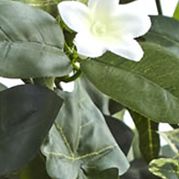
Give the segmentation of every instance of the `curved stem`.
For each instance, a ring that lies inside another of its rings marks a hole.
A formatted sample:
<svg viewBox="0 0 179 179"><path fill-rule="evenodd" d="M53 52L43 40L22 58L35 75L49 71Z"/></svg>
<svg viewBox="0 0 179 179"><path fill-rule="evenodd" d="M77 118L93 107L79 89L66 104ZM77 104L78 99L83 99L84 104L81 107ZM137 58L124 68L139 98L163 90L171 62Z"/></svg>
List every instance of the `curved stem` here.
<svg viewBox="0 0 179 179"><path fill-rule="evenodd" d="M56 86L58 86L58 85L61 81L64 82L71 82L76 80L81 74L81 70L78 70L73 76L69 76L59 77L56 78L55 81Z"/></svg>

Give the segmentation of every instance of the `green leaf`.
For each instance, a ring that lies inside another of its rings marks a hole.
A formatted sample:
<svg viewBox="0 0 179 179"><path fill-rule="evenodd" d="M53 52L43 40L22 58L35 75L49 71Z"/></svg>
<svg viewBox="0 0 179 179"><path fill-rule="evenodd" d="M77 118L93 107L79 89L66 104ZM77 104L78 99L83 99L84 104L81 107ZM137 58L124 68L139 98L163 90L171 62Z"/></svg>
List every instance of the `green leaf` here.
<svg viewBox="0 0 179 179"><path fill-rule="evenodd" d="M179 20L179 4L178 4L175 10L174 14L174 18L178 20Z"/></svg>
<svg viewBox="0 0 179 179"><path fill-rule="evenodd" d="M139 134L139 144L141 153L146 161L149 162L153 159L158 157L159 152L160 148L160 143L159 134L157 133L159 124L154 122L149 119L147 119L144 117L134 112L130 111L130 113L132 117Z"/></svg>
<svg viewBox="0 0 179 179"><path fill-rule="evenodd" d="M3 175L18 169L22 167L31 160L33 159L39 150L40 146L47 134L62 104L62 100L52 91L42 87L38 86L28 85L19 86L5 90L0 93L0 159L1 163L0 168L0 175Z"/></svg>
<svg viewBox="0 0 179 179"><path fill-rule="evenodd" d="M160 158L162 159L157 159L152 161L150 164L149 169L153 174L162 178L163 179L178 179L179 177L179 160L178 158L174 159L166 158Z"/></svg>
<svg viewBox="0 0 179 179"><path fill-rule="evenodd" d="M87 92L90 97L95 105L99 108L101 112L107 115L109 115L109 100L108 96L105 95L98 90L85 76L83 76L79 79L81 79L81 84L82 84L84 88Z"/></svg>
<svg viewBox="0 0 179 179"><path fill-rule="evenodd" d="M124 109L122 105L121 105L115 101L111 99L96 88L83 74L80 79L81 79L81 83L84 87L88 94L91 98L95 105L99 108L102 113L107 115L111 114L115 114L117 112L122 111L120 110Z"/></svg>
<svg viewBox="0 0 179 179"><path fill-rule="evenodd" d="M118 56L108 53L96 60L87 60L81 63L82 70L91 82L104 93L110 96L123 105L147 118L157 122L166 122L175 124L179 123L179 73L179 38L178 33L179 29L179 25L178 21L166 17L162 17L153 17L153 26L149 34L143 38L142 46L145 52L144 58L138 63L124 59Z"/></svg>
<svg viewBox="0 0 179 179"><path fill-rule="evenodd" d="M121 112L122 116L121 117L123 117L124 110L125 112L124 106L123 106L119 103L112 99L110 99L109 102L109 110L111 115L113 115L117 113ZM121 119L123 118L119 118Z"/></svg>
<svg viewBox="0 0 179 179"><path fill-rule="evenodd" d="M134 135L131 129L124 123L118 119L115 118L111 116L105 116L105 119L108 126L113 136L120 147L125 154L126 155L128 154L129 150L130 150Z"/></svg>
<svg viewBox="0 0 179 179"><path fill-rule="evenodd" d="M154 175L150 172L149 172L148 168L148 164L142 159L135 159L135 160L131 162L131 166L129 170L122 176L121 177L120 179L160 179Z"/></svg>
<svg viewBox="0 0 179 179"><path fill-rule="evenodd" d="M164 145L163 147L162 145L160 152L161 156L167 157L168 158L172 158L176 156L176 151L173 151L170 145Z"/></svg>
<svg viewBox="0 0 179 179"><path fill-rule="evenodd" d="M28 165L19 172L19 179L50 179L50 178L47 174L45 166L45 161L43 157L39 154L35 159L31 161Z"/></svg>
<svg viewBox="0 0 179 179"><path fill-rule="evenodd" d="M2 91L6 89L7 89L7 87L1 83L0 84L0 91Z"/></svg>
<svg viewBox="0 0 179 179"><path fill-rule="evenodd" d="M9 77L25 78L36 77L45 77L62 76L67 74L71 71L70 62L66 55L65 55L63 51L64 39L63 34L60 28L55 19L44 11L38 9L24 4L19 2L11 1L1 1L0 4L0 69L0 76Z"/></svg>
<svg viewBox="0 0 179 179"><path fill-rule="evenodd" d="M17 1L26 3L32 6L40 8L46 11L55 17L58 15L57 4L58 4L56 0L56 3L55 0L14 0L12 1ZM57 1L59 2L61 0Z"/></svg>
<svg viewBox="0 0 179 179"><path fill-rule="evenodd" d="M48 173L52 178L61 179L70 179L83 178L92 179L89 177L96 178L90 175L94 173L90 171L96 170L98 174L104 170L112 168L116 168L119 175L123 174L129 167L128 162L126 158L118 146L108 128L105 122L104 118L98 109L93 103L90 98L82 87L79 80L76 82L74 93L63 93L60 91L57 93L64 98L64 103L61 110L57 117L55 124L52 128L49 134L49 138L47 142L42 146L42 152L47 158L47 162L46 164Z"/></svg>
<svg viewBox="0 0 179 179"><path fill-rule="evenodd" d="M100 172L98 171L92 170L87 178L90 179L110 179L108 178L115 179L119 179L118 172L119 171L115 168L109 168L111 169L107 169ZM85 178L80 178L83 179Z"/></svg>

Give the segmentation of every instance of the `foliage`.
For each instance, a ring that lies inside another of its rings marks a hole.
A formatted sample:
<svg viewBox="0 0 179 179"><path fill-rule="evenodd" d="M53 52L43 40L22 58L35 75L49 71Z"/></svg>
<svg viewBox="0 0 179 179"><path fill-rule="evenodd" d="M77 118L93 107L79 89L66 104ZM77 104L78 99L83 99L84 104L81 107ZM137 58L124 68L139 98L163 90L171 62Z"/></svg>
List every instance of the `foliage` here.
<svg viewBox="0 0 179 179"><path fill-rule="evenodd" d="M179 133L179 129L175 129L175 130L168 132L163 132L162 135L167 140L170 147L174 154L174 155L172 158L169 156L165 156L169 158L164 158L156 159L152 161L151 162L149 166L150 167L149 170L154 174L157 176L161 177L163 179L167 179L169 178L174 179L178 179L179 175L179 155L178 157L179 151L179 139L178 141ZM170 155L171 152L169 152L169 155Z"/></svg>
<svg viewBox="0 0 179 179"><path fill-rule="evenodd" d="M52 178L61 179L153 179L161 178L166 179L179 179L179 131L178 127L179 117L179 22L173 18L162 16L151 16L152 26L149 33L137 39L144 50L144 58L138 62L130 61L109 52L98 58L84 58L78 54L72 40L76 33L69 29L60 19L57 9L57 4L62 0L0 0L0 77L17 78L22 80L25 84L9 88L0 82L0 179L35 179L39 178L48 179ZM129 110L135 126L135 131L122 120L124 110ZM62 87L61 82L68 82L74 80L75 87L73 92L65 92ZM160 132L158 127L162 121L171 125L176 128L169 132ZM160 136L164 137L169 144L163 148L160 143ZM178 7L174 16L178 20ZM127 3L132 0L123 0L119 3Z"/></svg>
<svg viewBox="0 0 179 179"><path fill-rule="evenodd" d="M47 164L48 172L52 178L64 178L68 179L75 178L92 178L93 170L106 170L109 168L114 168L118 169L118 173L121 175L127 170L128 166L128 162L112 137L108 129L103 116L102 115L81 86L77 80L75 87L74 92L69 94L67 93L56 92L64 99L64 103L49 134L48 142L45 143L42 147L42 152L47 158Z"/></svg>

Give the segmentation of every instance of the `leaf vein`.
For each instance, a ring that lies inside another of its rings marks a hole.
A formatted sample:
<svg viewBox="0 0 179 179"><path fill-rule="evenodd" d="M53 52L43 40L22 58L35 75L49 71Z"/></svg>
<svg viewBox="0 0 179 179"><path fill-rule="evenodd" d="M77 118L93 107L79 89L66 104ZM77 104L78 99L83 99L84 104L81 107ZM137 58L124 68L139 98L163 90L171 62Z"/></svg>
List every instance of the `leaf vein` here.
<svg viewBox="0 0 179 179"><path fill-rule="evenodd" d="M45 152L46 154L55 156L59 157L63 157L69 160L75 161L88 158L97 156L102 154L109 150L111 150L116 147L118 146L115 145L110 145L106 147L102 149L101 149L98 151L93 152L86 154L83 155L78 157L73 156L69 156L62 153L49 152Z"/></svg>
<svg viewBox="0 0 179 179"><path fill-rule="evenodd" d="M56 123L54 124L56 128L60 133L65 144L65 145L67 148L70 154L71 158L74 158L74 154L67 139L65 135L61 126L58 126L60 125Z"/></svg>

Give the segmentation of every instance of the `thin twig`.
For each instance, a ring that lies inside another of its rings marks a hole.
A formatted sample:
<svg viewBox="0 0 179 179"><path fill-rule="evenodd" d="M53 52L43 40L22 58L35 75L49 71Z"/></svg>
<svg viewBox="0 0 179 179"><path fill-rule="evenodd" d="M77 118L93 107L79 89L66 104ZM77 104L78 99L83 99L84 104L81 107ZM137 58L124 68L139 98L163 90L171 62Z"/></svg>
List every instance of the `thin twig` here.
<svg viewBox="0 0 179 179"><path fill-rule="evenodd" d="M160 0L155 0L156 2L156 4L158 12L159 15L163 15L161 4Z"/></svg>

